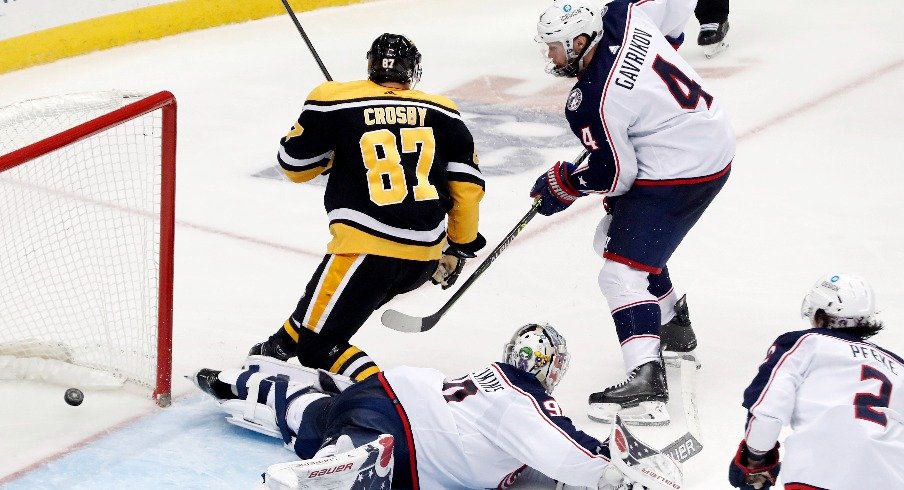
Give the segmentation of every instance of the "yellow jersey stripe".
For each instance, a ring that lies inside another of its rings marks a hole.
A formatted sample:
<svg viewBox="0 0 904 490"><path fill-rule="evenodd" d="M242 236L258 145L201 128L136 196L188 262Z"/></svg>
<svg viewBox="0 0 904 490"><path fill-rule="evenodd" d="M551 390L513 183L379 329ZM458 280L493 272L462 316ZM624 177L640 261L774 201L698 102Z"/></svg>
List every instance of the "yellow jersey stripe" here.
<svg viewBox="0 0 904 490"><path fill-rule="evenodd" d="M305 324L309 329L319 333L325 320L335 301L341 294L341 290L345 285L349 271L360 263L358 254L338 254L332 256L310 303L306 315Z"/></svg>
<svg viewBox="0 0 904 490"><path fill-rule="evenodd" d="M380 372L380 368L375 365L375 366L369 368L363 371L354 377L355 381L361 381L371 376Z"/></svg>
<svg viewBox="0 0 904 490"><path fill-rule="evenodd" d="M329 371L335 373L340 373L340 370L345 363L352 357L361 351L360 349L352 345L350 345L343 353L334 363L330 368Z"/></svg>

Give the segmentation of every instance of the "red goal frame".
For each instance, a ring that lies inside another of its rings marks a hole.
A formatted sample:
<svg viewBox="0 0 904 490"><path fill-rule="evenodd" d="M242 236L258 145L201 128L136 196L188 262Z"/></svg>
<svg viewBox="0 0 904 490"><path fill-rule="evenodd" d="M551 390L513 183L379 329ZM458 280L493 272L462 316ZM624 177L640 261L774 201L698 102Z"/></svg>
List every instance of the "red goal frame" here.
<svg viewBox="0 0 904 490"><path fill-rule="evenodd" d="M176 123L177 106L175 96L167 91L161 91L52 136L4 155L0 155L0 173L92 136L113 127L157 110L162 110L160 241L157 358L156 381L152 396L159 406L169 406L171 399L172 356L172 327L175 203Z"/></svg>

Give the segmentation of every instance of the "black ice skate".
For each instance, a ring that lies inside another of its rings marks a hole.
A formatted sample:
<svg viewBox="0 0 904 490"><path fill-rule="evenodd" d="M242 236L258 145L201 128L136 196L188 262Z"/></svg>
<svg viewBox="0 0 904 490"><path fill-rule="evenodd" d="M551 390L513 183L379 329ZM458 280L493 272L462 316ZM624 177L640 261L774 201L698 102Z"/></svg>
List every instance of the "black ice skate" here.
<svg viewBox="0 0 904 490"><path fill-rule="evenodd" d="M189 376L184 376L188 379L197 387L206 393L220 401L239 398L232 391L231 386L227 383L223 382L218 379L219 371L203 368L194 374Z"/></svg>
<svg viewBox="0 0 904 490"><path fill-rule="evenodd" d="M703 48L704 54L708 59L712 58L719 54L729 47L726 37L729 30L729 24L727 20L720 23L707 23L701 24L700 30L697 43Z"/></svg>
<svg viewBox="0 0 904 490"><path fill-rule="evenodd" d="M607 388L601 392L591 394L589 398L589 405L588 416L593 420L609 424L617 413L627 425L667 425L670 419L665 407L669 397L664 364L659 361L651 361L632 370L625 382Z"/></svg>
<svg viewBox="0 0 904 490"><path fill-rule="evenodd" d="M275 334L270 336L268 340L264 342L256 344L249 350L248 356L257 355L271 357L282 361L286 361L295 356L296 345L284 330L281 330Z"/></svg>
<svg viewBox="0 0 904 490"><path fill-rule="evenodd" d="M672 367L678 367L681 359L694 362L699 370L700 365L693 351L697 346L697 339L692 327L685 294L674 305L675 317L660 328L661 351L666 365Z"/></svg>

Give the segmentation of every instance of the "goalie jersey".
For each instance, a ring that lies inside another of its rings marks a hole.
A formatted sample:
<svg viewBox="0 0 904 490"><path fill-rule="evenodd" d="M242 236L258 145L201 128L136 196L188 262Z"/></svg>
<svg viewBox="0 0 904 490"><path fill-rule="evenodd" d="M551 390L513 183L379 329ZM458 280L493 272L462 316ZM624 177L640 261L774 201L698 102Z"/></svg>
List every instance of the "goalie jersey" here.
<svg viewBox="0 0 904 490"><path fill-rule="evenodd" d="M602 442L575 428L570 419L563 414L556 400L546 393L535 376L504 363L494 363L486 368L449 381L440 371L424 368L398 367L384 372L385 378L401 405L410 425L420 489L441 489L507 488L527 466L541 472L549 477L571 485L596 488L609 462L609 450Z"/></svg>
<svg viewBox="0 0 904 490"><path fill-rule="evenodd" d="M295 125L281 141L278 160L285 174L294 182L304 182L329 171L324 199L332 236L327 252L334 254L369 254L422 261L439 259L446 236L455 243L468 243L477 238L478 211L485 185L479 168L472 137L452 100L418 91L388 88L370 81L326 82L311 92Z"/></svg>
<svg viewBox="0 0 904 490"><path fill-rule="evenodd" d="M590 153L588 159L574 171L579 190L585 193L603 193L614 196L623 194L634 185L675 185L699 183L718 178L727 172L735 151L734 132L720 103L693 68L679 55L670 41L683 38L683 30L696 2L687 0L617 0L607 4L603 20L603 36L592 59L573 88L566 102L566 117L572 130Z"/></svg>
<svg viewBox="0 0 904 490"><path fill-rule="evenodd" d="M836 490L904 488L904 397L900 396L904 386L904 361L901 357L841 330L812 329L783 334L775 341L757 375L745 392L743 406L749 410L746 439L751 448L765 451L773 447L783 426L790 425L794 432L786 438L780 476L786 484L795 483Z"/></svg>

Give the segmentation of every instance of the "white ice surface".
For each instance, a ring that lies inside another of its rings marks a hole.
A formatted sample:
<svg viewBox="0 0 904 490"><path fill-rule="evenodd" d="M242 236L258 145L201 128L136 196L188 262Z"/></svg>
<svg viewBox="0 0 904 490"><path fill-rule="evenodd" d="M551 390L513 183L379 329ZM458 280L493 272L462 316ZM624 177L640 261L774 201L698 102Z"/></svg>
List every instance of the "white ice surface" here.
<svg viewBox="0 0 904 490"><path fill-rule="evenodd" d="M65 406L62 388L0 382L0 483L13 488L157 488L248 488L269 462L292 459L277 443L229 428L180 376L202 366L219 368L239 365L249 346L273 332L293 309L328 240L321 188L251 176L273 165L277 139L292 125L306 93L323 79L288 18L279 17L115 49L0 76L0 105L45 95L112 88L173 91L180 100L174 366L177 398L172 408L161 412L138 394L89 391L81 408ZM868 7L838 0L790 2L769 1L733 3L729 51L708 61L694 42L697 26L691 21L682 51L728 108L740 140L730 182L668 264L679 295L687 292L703 363L699 396L706 449L686 466L686 489L727 489L726 468L743 430L741 395L775 335L807 326L797 315L801 296L816 278L827 271L851 271L866 277L876 288L888 328L876 342L904 354L904 284L898 277L904 265L904 200L899 179L904 178L904 48L897 22L904 14L901 0L874 0ZM516 326L529 321L552 321L567 337L573 356L572 368L556 392L563 406L582 428L603 438L608 430L584 417L586 395L622 379L624 372L614 328L595 281L600 262L591 249L592 232L599 217L598 201L588 197L552 219L538 216L431 333L404 335L381 327L377 312L354 339L383 365L431 365L454 375L498 358L504 340ZM301 14L300 18L336 80L363 78L365 49L382 31L402 31L416 40L425 57L423 90L454 94L461 103L492 102L547 109L557 118L570 86L547 76L532 39L535 20L545 0L447 1L386 0ZM517 153L512 134L518 122L467 115L472 123L499 126L481 149L489 176L480 228L492 245L499 240L530 206L527 192L535 177L555 160L571 158L579 149L573 137L533 121L524 123L523 135L543 142L531 159ZM390 304L405 313L429 314L442 304L449 294L427 286ZM639 430L637 435L659 446L678 434L677 428ZM486 76L496 88L471 92L460 88ZM55 461L13 480L8 477L46 458Z"/></svg>

